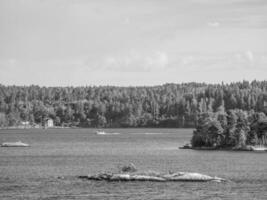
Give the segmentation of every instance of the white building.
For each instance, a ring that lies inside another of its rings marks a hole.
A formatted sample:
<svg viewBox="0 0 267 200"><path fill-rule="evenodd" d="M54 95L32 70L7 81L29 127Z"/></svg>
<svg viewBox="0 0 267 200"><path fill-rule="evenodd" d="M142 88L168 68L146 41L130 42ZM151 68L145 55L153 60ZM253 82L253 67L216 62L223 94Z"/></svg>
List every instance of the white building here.
<svg viewBox="0 0 267 200"><path fill-rule="evenodd" d="M47 119L45 123L45 125L47 128L52 127L54 127L54 124L52 119Z"/></svg>

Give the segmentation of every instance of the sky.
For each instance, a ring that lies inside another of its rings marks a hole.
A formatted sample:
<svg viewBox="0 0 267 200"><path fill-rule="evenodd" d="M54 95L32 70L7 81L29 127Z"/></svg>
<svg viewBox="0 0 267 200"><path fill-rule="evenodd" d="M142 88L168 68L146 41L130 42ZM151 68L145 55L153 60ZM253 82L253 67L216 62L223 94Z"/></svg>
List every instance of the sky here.
<svg viewBox="0 0 267 200"><path fill-rule="evenodd" d="M120 0L0 0L0 83L6 85L26 85L37 84L43 86L68 86L107 85L126 86L157 85L167 83L198 82L219 83L224 82L263 80L267 80L267 0Z"/></svg>

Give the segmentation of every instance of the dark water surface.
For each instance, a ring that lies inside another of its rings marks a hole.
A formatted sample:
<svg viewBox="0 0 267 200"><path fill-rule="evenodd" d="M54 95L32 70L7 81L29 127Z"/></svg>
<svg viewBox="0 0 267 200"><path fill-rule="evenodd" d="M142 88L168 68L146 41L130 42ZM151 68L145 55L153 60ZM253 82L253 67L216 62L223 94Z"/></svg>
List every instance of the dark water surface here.
<svg viewBox="0 0 267 200"><path fill-rule="evenodd" d="M179 199L267 199L267 153L220 151L207 151L179 150L178 147L189 141L193 130L187 129L107 129L106 132L121 133L117 135L95 135L95 129L51 129L45 130L34 129L30 130L0 130L0 142L16 141L20 140L32 146L28 148L0 148L0 199L102 199ZM132 161L140 170L152 170L161 172L176 171L182 171L197 172L229 179L227 183L220 183L172 182L168 183L146 182L125 182L85 181L77 179L76 176L97 173L103 171L116 171L118 166ZM57 178L60 176L65 178Z"/></svg>

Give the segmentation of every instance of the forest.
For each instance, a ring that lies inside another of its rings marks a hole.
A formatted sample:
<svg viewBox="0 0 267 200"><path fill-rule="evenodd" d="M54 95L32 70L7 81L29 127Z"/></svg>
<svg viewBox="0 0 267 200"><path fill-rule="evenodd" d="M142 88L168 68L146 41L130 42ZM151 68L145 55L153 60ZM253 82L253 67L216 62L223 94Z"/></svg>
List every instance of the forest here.
<svg viewBox="0 0 267 200"><path fill-rule="evenodd" d="M200 115L208 112L212 113L222 109L226 111L237 109L245 111L250 111L261 112L267 115L267 81L255 81L250 82L246 81L226 84L225 83L217 84L196 83L166 84L157 86L129 87L105 86L63 87L42 87L34 85L28 86L12 86L0 85L0 127L5 127L16 126L26 121L33 125L37 124L42 125L46 119L53 119L55 126L76 127L99 127L97 128L119 127L197 127Z"/></svg>

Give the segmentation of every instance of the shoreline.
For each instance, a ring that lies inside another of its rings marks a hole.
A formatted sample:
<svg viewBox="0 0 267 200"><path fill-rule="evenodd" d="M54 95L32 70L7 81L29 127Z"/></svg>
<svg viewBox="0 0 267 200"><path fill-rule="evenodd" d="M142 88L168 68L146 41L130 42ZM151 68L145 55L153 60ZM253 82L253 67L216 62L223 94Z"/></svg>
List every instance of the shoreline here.
<svg viewBox="0 0 267 200"><path fill-rule="evenodd" d="M185 127L186 128L180 127L182 128L178 127L107 127L103 128L93 127L67 127L55 126L53 127L44 128L40 127L0 127L0 130L8 130L12 129L13 130L18 129L16 130L27 129L99 129L103 130L114 129L186 129L190 130L195 128Z"/></svg>
<svg viewBox="0 0 267 200"><path fill-rule="evenodd" d="M249 145L247 146L246 146L242 148L226 147L222 147L218 148L214 147L186 147L182 146L184 147L179 147L179 149L189 149L194 150L211 151L245 151L262 152L267 152L267 147L262 147L263 149L258 150L258 147L260 146L255 146Z"/></svg>

